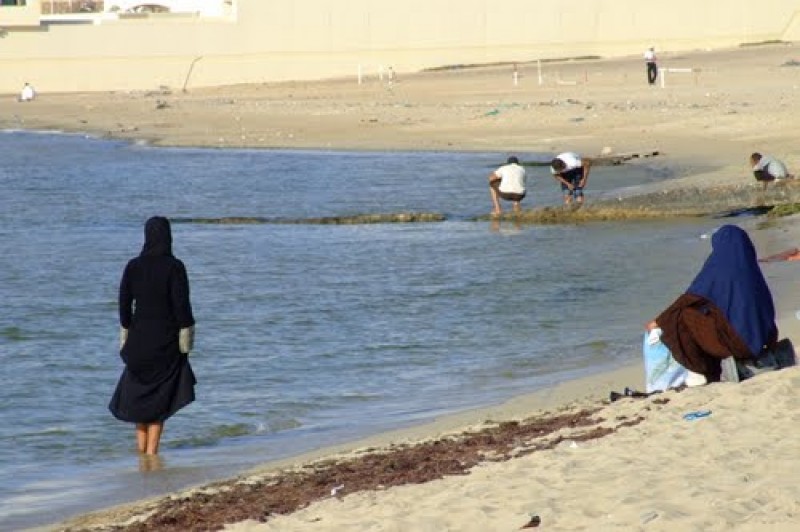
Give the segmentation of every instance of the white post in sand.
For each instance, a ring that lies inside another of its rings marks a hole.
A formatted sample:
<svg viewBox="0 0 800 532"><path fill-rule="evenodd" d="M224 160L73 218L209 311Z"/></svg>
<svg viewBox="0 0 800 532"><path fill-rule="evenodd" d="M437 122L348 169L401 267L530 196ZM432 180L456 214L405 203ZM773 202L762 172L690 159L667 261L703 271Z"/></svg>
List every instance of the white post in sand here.
<svg viewBox="0 0 800 532"><path fill-rule="evenodd" d="M514 66L513 75L513 82L514 86L518 86L519 76L517 64L515 62Z"/></svg>
<svg viewBox="0 0 800 532"><path fill-rule="evenodd" d="M543 84L542 70L541 65L541 60L537 59L538 79L538 84L541 85Z"/></svg>
<svg viewBox="0 0 800 532"><path fill-rule="evenodd" d="M661 87L664 88L666 84L665 81L666 76L665 74L669 72L672 73L693 73L697 74L698 70L694 68L663 68L659 70L659 74L661 78Z"/></svg>

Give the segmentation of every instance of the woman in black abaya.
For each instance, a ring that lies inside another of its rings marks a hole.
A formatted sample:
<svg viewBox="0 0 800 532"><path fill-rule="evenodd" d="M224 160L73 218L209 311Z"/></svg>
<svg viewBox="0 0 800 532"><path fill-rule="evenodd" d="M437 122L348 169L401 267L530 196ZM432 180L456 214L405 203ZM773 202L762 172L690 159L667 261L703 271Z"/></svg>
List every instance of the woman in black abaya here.
<svg viewBox="0 0 800 532"><path fill-rule="evenodd" d="M184 264L172 255L172 240L170 222L165 217L152 217L145 224L145 242L140 255L130 260L124 270L119 289L119 305L121 357L125 367L109 405L110 412L118 419L136 424L136 439L139 452L150 455L157 455L164 423L169 417L194 400L195 377L188 360L188 355L192 348L195 324L190 301L189 282Z"/></svg>

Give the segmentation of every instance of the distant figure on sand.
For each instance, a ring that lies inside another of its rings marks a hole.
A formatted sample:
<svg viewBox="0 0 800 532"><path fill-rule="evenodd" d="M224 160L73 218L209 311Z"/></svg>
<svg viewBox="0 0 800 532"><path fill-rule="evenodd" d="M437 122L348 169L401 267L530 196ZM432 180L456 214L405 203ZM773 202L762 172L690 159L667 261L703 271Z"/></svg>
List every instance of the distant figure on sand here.
<svg viewBox="0 0 800 532"><path fill-rule="evenodd" d="M36 93L34 89L30 84L26 82L23 87L20 93L18 100L21 102L25 102L34 100L36 96Z"/></svg>
<svg viewBox="0 0 800 532"><path fill-rule="evenodd" d="M658 74L657 59L654 47L649 47L644 53L644 58L646 65L647 80L650 85L654 85L656 81Z"/></svg>
<svg viewBox="0 0 800 532"><path fill-rule="evenodd" d="M750 163L756 180L763 183L765 190L769 183L777 181L791 177L784 163L776 158L769 155L764 155L757 152L751 154L750 159Z"/></svg>
<svg viewBox="0 0 800 532"><path fill-rule="evenodd" d="M565 205L572 204L573 197L579 205L584 202L584 194L583 190L587 184L590 172L591 161L587 159L582 159L580 155L574 152L565 152L560 154L551 161L551 173L556 180L561 184Z"/></svg>
<svg viewBox="0 0 800 532"><path fill-rule="evenodd" d="M157 216L149 219L145 226L145 242L140 254L128 262L124 270L119 288L120 354L125 366L109 405L110 412L119 420L135 423L137 448L139 452L148 455L157 455L165 421L179 410L194 401L196 380L188 359L193 343L195 322L191 308L188 278L184 263L172 255L172 240L170 224L167 218Z"/></svg>
<svg viewBox="0 0 800 532"><path fill-rule="evenodd" d="M520 212L522 199L526 196L526 170L520 165L517 157L512 156L507 159L507 163L497 169L489 175L489 180L490 192L493 205L492 215L498 216L503 212L500 203L500 199L512 202L514 212Z"/></svg>
<svg viewBox="0 0 800 532"><path fill-rule="evenodd" d="M774 348L778 338L775 309L772 295L758 263L755 248L747 233L736 225L724 225L714 233L711 240L712 250L702 268L683 295L679 297L653 321L646 325L648 332L660 328L662 333L660 338L678 363L702 379L699 383L720 381L723 374L723 361L730 357L743 363L754 362L766 352ZM738 382L739 376L734 373L732 381Z"/></svg>

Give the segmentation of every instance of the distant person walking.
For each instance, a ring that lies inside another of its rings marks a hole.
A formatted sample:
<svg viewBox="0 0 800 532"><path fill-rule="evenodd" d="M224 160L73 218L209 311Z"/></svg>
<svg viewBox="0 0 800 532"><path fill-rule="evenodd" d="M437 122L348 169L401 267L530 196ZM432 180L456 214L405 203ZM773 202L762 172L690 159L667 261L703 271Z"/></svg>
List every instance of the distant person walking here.
<svg viewBox="0 0 800 532"><path fill-rule="evenodd" d="M188 360L193 344L195 322L191 308L188 278L184 263L172 255L172 240L170 224L167 218L157 216L149 219L145 226L145 242L141 253L126 264L119 287L120 354L125 366L109 405L110 412L119 420L135 423L137 448L139 452L148 455L157 455L165 421L179 410L194 401L196 379Z"/></svg>
<svg viewBox="0 0 800 532"><path fill-rule="evenodd" d="M500 199L512 202L514 212L520 212L521 208L521 202L526 194L526 173L524 168L520 165L517 157L512 156L507 159L506 164L498 168L489 175L489 181L490 193L493 205L492 216L499 216L502 212Z"/></svg>
<svg viewBox="0 0 800 532"><path fill-rule="evenodd" d="M644 58L646 65L647 80L650 85L654 85L656 81L658 74L657 58L654 47L649 47L644 53Z"/></svg>
<svg viewBox="0 0 800 532"><path fill-rule="evenodd" d="M591 161L587 159L582 159L581 156L574 152L565 152L560 154L551 161L551 173L556 180L560 183L563 195L565 205L571 204L573 199L579 204L584 203L584 188L587 184L590 172Z"/></svg>
<svg viewBox="0 0 800 532"><path fill-rule="evenodd" d="M786 165L781 161L774 157L769 155L763 155L757 152L753 152L750 157L750 163L756 180L763 183L765 190L769 183L792 177L788 172Z"/></svg>

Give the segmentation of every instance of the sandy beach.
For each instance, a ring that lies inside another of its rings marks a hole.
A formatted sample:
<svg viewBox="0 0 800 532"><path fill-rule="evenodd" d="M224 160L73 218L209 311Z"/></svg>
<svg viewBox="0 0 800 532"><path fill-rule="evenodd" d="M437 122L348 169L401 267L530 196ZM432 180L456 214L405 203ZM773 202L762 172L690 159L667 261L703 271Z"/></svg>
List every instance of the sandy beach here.
<svg viewBox="0 0 800 532"><path fill-rule="evenodd" d="M574 149L586 155L599 154L603 149L621 152L656 150L679 160L697 158L707 166L735 168L738 177L746 177L746 155L756 147L783 157L790 166L798 161L791 152L794 121L790 111L798 96L800 69L793 63L798 55L797 45L785 43L690 53L659 52L661 68L692 69L692 73L665 73L665 87L647 85L641 54L618 59L572 60L568 61L517 64L518 82L514 85L514 64L453 68L417 73L398 72L395 81L366 76L359 85L356 77L316 82L293 82L198 89L182 92L179 86L146 92L42 93L31 103L16 102L16 93L0 99L0 127L86 132L109 138L144 140L160 145L226 147L359 149L364 150L495 150L524 153Z"/></svg>
<svg viewBox="0 0 800 532"><path fill-rule="evenodd" d="M587 155L653 152L682 173L663 187L756 186L746 160L752 151L774 154L797 172L800 154L794 146L799 128L792 112L800 95L800 70L794 62L800 50L794 44L777 44L660 55L662 68L691 69L667 74L664 87L647 85L640 53L626 58L551 62L538 64L520 64L515 85L512 64L399 74L396 80L354 79L223 87L182 92L177 87L151 92L42 94L33 102L19 103L12 94L0 99L0 128L68 131L166 146L182 146L365 150L488 150L519 154L575 150ZM371 452L461 436L508 422L585 412L586 427L568 424L548 434L522 437L509 452L483 453L483 459L465 472L423 482L357 489L333 476L318 482L319 501L284 516L273 510L226 520L226 530L502 531L519 529L537 515L546 530L795 530L800 519L800 492L795 473L800 374L796 368L762 375L738 385L723 383L608 403L609 391L643 387L643 368L637 366L572 382L497 405L260 468L223 484L83 516L51 528L60 530L105 529L124 524L133 529L171 529L140 523L167 507L188 506L193 497L211 497L232 487L271 482L303 465L362 459ZM763 268L775 297L781 335L800 345L800 322L795 318L795 263L766 263ZM753 219L742 224L751 234L761 257L800 245L800 230L792 216L762 227ZM686 420L685 413L708 410L708 417ZM199 518L190 529L220 527ZM533 179L551 180L544 170L532 171Z"/></svg>

